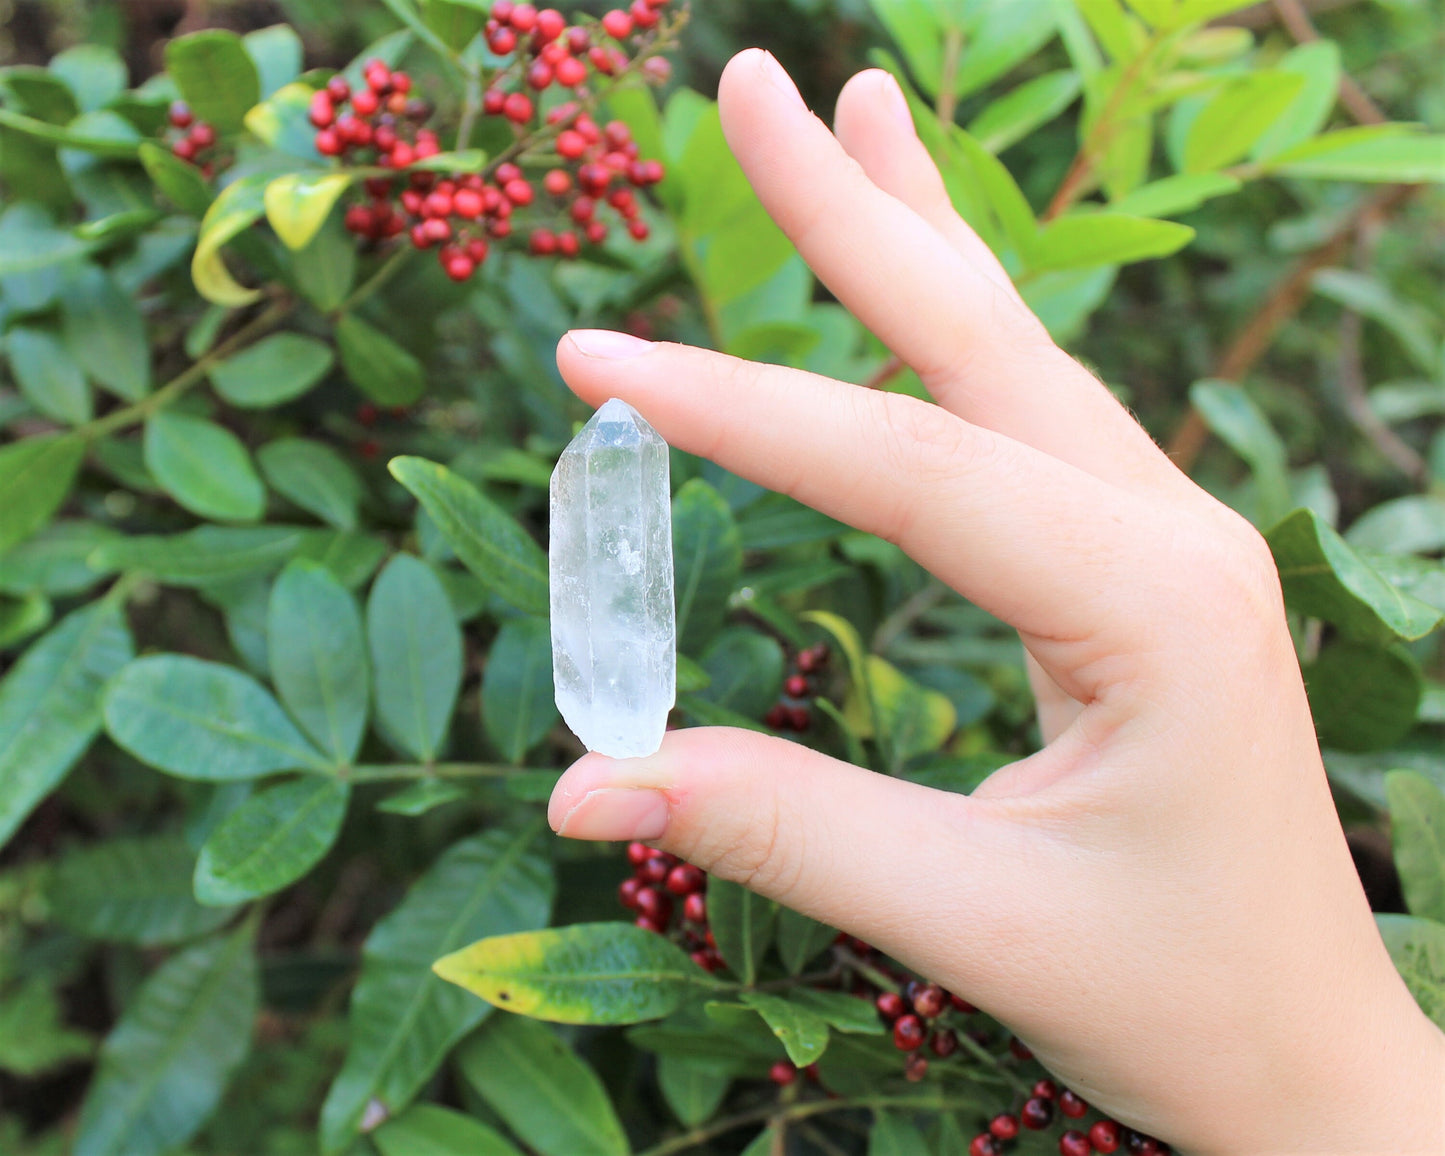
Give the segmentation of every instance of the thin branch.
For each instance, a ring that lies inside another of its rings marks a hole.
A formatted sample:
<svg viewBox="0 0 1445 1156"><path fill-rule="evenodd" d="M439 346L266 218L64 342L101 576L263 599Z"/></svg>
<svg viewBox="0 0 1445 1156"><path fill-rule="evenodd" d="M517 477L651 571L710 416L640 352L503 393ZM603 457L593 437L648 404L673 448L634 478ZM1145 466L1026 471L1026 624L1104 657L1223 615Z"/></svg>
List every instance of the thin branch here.
<svg viewBox="0 0 1445 1156"><path fill-rule="evenodd" d="M957 106L957 74L964 44L962 29L950 26L945 33L939 90L936 101L935 110L939 127L946 131L953 125Z"/></svg>
<svg viewBox="0 0 1445 1156"><path fill-rule="evenodd" d="M928 584L902 603L880 623L873 636L871 648L874 653L883 654L897 638L904 633L923 615L943 601L951 591L946 585L932 579Z"/></svg>
<svg viewBox="0 0 1445 1156"><path fill-rule="evenodd" d="M503 777L527 770L516 766L493 764L428 763L424 764L398 764L358 765L343 769L339 777L352 782L372 782L409 781L429 779Z"/></svg>
<svg viewBox="0 0 1445 1156"><path fill-rule="evenodd" d="M863 383L863 388L874 389L882 389L907 369L907 365L898 356L892 355L885 364Z"/></svg>

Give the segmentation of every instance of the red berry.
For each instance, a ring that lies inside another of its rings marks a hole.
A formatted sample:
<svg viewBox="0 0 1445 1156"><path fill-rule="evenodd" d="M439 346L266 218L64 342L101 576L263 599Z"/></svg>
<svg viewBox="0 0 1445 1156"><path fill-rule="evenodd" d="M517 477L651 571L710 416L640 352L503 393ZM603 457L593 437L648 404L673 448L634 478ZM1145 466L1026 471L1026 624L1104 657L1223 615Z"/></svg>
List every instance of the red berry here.
<svg viewBox="0 0 1445 1156"><path fill-rule="evenodd" d="M658 24L660 17L656 11L643 0L634 0L629 8L629 12L635 25L641 29L650 29Z"/></svg>
<svg viewBox="0 0 1445 1156"><path fill-rule="evenodd" d="M378 411L376 406L370 402L365 402L360 405L357 411L357 420L364 426L369 428L375 425L378 417Z"/></svg>
<svg viewBox="0 0 1445 1156"><path fill-rule="evenodd" d="M1062 1156L1091 1156L1093 1147L1087 1135L1080 1131L1071 1129L1063 1133L1059 1142L1059 1151Z"/></svg>
<svg viewBox="0 0 1445 1156"><path fill-rule="evenodd" d="M570 56L570 50L564 41L554 40L541 47L537 55L539 59L554 67Z"/></svg>
<svg viewBox="0 0 1445 1156"><path fill-rule="evenodd" d="M586 149L587 143L584 137L572 128L559 133L556 143L557 152L565 159L579 159Z"/></svg>
<svg viewBox="0 0 1445 1156"><path fill-rule="evenodd" d="M662 892L653 887L642 887L637 893L637 910L643 915L656 920L664 925L672 914L672 900Z"/></svg>
<svg viewBox="0 0 1445 1156"><path fill-rule="evenodd" d="M644 930L652 932L656 934L665 934L666 930L665 925L654 919L646 915L639 915L634 921L634 925Z"/></svg>
<svg viewBox="0 0 1445 1156"><path fill-rule="evenodd" d="M580 86L587 80L587 69L584 63L571 55L555 64L555 76L557 83L564 87L573 88Z"/></svg>
<svg viewBox="0 0 1445 1156"><path fill-rule="evenodd" d="M522 179L515 179L506 182L502 191L505 196L514 206L523 207L532 204L534 197L534 191L530 183Z"/></svg>
<svg viewBox="0 0 1445 1156"><path fill-rule="evenodd" d="M1002 1156L1002 1149L994 1138L986 1133L981 1133L972 1138L968 1151L969 1156Z"/></svg>
<svg viewBox="0 0 1445 1156"><path fill-rule="evenodd" d="M454 208L453 196L441 190L437 190L428 195L425 199L423 206L423 215L432 218L446 218L452 215Z"/></svg>
<svg viewBox="0 0 1445 1156"><path fill-rule="evenodd" d="M344 147L340 138L334 129L327 128L317 132L315 139L315 147L322 156L339 156L343 151Z"/></svg>
<svg viewBox="0 0 1445 1156"><path fill-rule="evenodd" d="M791 707L789 711L791 728L800 733L808 731L811 726L811 715L805 707ZM629 222L628 229L633 238L640 241L645 239L648 235L648 228L645 223L639 220Z"/></svg>
<svg viewBox="0 0 1445 1156"><path fill-rule="evenodd" d="M619 901L623 907L630 909L637 909L637 895L643 885L641 881L634 877L630 877L619 883L618 894Z"/></svg>
<svg viewBox="0 0 1445 1156"><path fill-rule="evenodd" d="M886 991L879 994L874 1001L877 1011L885 1021L891 1022L896 1020L906 1012L905 1000L896 992Z"/></svg>
<svg viewBox="0 0 1445 1156"><path fill-rule="evenodd" d="M546 44L556 40L566 29L566 19L560 12L554 9L544 9L537 13L536 22L536 38L539 43Z"/></svg>
<svg viewBox="0 0 1445 1156"><path fill-rule="evenodd" d="M420 249L430 248L433 244L422 225L419 223L412 226L409 231L409 235L411 242L415 248Z"/></svg>
<svg viewBox="0 0 1445 1156"><path fill-rule="evenodd" d="M572 183L570 175L562 169L553 169L546 174L543 180L543 186L546 192L554 196L561 196L570 190Z"/></svg>
<svg viewBox="0 0 1445 1156"><path fill-rule="evenodd" d="M793 1083L797 1075L797 1068L790 1062L786 1060L779 1060L773 1064L769 1070L769 1080L780 1086L787 1086Z"/></svg>
<svg viewBox="0 0 1445 1156"><path fill-rule="evenodd" d="M503 239L511 235L512 229L510 221L503 219L498 219L492 221L488 226L488 232L490 236L496 239Z"/></svg>
<svg viewBox="0 0 1445 1156"><path fill-rule="evenodd" d="M466 248L468 256L479 266L486 260L489 252L489 246L485 240L479 237L469 240Z"/></svg>
<svg viewBox="0 0 1445 1156"><path fill-rule="evenodd" d="M618 211L624 218L631 219L637 215L637 205L635 195L630 189L620 188L612 191L608 197L608 203Z"/></svg>
<svg viewBox="0 0 1445 1156"><path fill-rule="evenodd" d="M666 889L676 895L685 896L701 890L706 881L705 873L694 865L683 863L672 868L666 879Z"/></svg>
<svg viewBox="0 0 1445 1156"><path fill-rule="evenodd" d="M374 440L369 439L360 443L358 447L358 451L361 457L366 460L372 460L379 456L381 449L380 444Z"/></svg>
<svg viewBox="0 0 1445 1156"><path fill-rule="evenodd" d="M1037 1097L1033 1097L1026 1101L1020 1112L1020 1118L1023 1125L1031 1130L1041 1130L1049 1126L1053 1119L1054 1109L1051 1101Z"/></svg>
<svg viewBox="0 0 1445 1156"><path fill-rule="evenodd" d="M538 15L537 10L531 4L518 4L513 8L509 23L520 33L529 33L536 27Z"/></svg>
<svg viewBox="0 0 1445 1156"><path fill-rule="evenodd" d="M992 1136L1000 1140L1011 1140L1019 1136L1020 1126L1018 1118L1010 1113L1001 1113L990 1120L989 1131Z"/></svg>
<svg viewBox="0 0 1445 1156"><path fill-rule="evenodd" d="M352 97L351 106L354 112L360 116L368 117L376 114L380 107L380 98L373 90L367 88L358 90Z"/></svg>
<svg viewBox="0 0 1445 1156"><path fill-rule="evenodd" d="M322 90L315 93L310 103L309 118L311 124L319 129L330 127L335 121L335 107L329 92Z"/></svg>
<svg viewBox="0 0 1445 1156"><path fill-rule="evenodd" d="M469 188L464 188L457 191L452 198L452 207L455 214L465 219L474 220L480 217L484 210L484 199L482 194Z"/></svg>
<svg viewBox="0 0 1445 1156"><path fill-rule="evenodd" d="M424 221L420 226L425 236L434 243L438 243L451 239L452 231L450 224L444 219L433 218Z"/></svg>
<svg viewBox="0 0 1445 1156"><path fill-rule="evenodd" d="M654 56L645 60L642 65L642 72L649 81L656 84L664 84L670 79L672 72L672 66L670 60L661 56Z"/></svg>
<svg viewBox="0 0 1445 1156"><path fill-rule="evenodd" d="M488 89L483 95L483 110L486 115L502 115L507 94L497 89Z"/></svg>
<svg viewBox="0 0 1445 1156"><path fill-rule="evenodd" d="M1026 1061L1033 1058L1033 1053L1018 1037L1015 1036L1010 1038L1008 1046L1011 1054L1017 1059L1021 1061Z"/></svg>
<svg viewBox="0 0 1445 1156"><path fill-rule="evenodd" d="M769 710L764 718L765 725L775 730L787 730L790 720L788 709L784 704L778 703Z"/></svg>
<svg viewBox="0 0 1445 1156"><path fill-rule="evenodd" d="M1108 1156L1118 1149L1120 1142L1120 1126L1113 1120L1099 1120L1089 1130L1088 1137L1093 1146L1098 1152Z"/></svg>
<svg viewBox="0 0 1445 1156"><path fill-rule="evenodd" d="M421 216L425 201L425 197L420 191L408 188L401 193L400 202L404 210L411 216Z"/></svg>
<svg viewBox="0 0 1445 1156"><path fill-rule="evenodd" d="M627 124L619 120L613 120L608 122L603 131L604 137L609 147L613 149L621 149L631 141L631 131Z"/></svg>
<svg viewBox="0 0 1445 1156"><path fill-rule="evenodd" d="M586 28L579 26L575 26L568 29L566 35L566 41L570 52L579 56L586 52L590 44L590 36Z"/></svg>
<svg viewBox="0 0 1445 1156"><path fill-rule="evenodd" d="M415 156L417 160L426 159L438 155L441 150L439 141L435 135L423 131L418 134L415 146Z"/></svg>
<svg viewBox="0 0 1445 1156"><path fill-rule="evenodd" d="M172 146L172 154L185 161L193 161L197 153L196 145L188 138L182 138Z"/></svg>
<svg viewBox="0 0 1445 1156"><path fill-rule="evenodd" d="M390 68L384 63L378 60L370 62L367 66L365 72L365 79L369 88L378 95L388 92L392 86L392 74Z"/></svg>
<svg viewBox="0 0 1445 1156"><path fill-rule="evenodd" d="M906 1014L895 1021L893 1028L893 1038L895 1046L900 1050L911 1051L921 1046L924 1041L924 1030L922 1022L916 1015Z"/></svg>
<svg viewBox="0 0 1445 1156"><path fill-rule="evenodd" d="M1032 1095L1037 1098L1052 1100L1058 1095L1058 1087L1051 1079L1043 1078L1035 1083L1032 1090Z"/></svg>
<svg viewBox="0 0 1445 1156"><path fill-rule="evenodd" d="M707 916L705 896L700 892L694 892L686 897L684 901L683 912L684 919L699 924L706 922Z"/></svg>
<svg viewBox="0 0 1445 1156"><path fill-rule="evenodd" d="M954 1053L958 1047L958 1037L952 1029L941 1029L934 1032L928 1041L930 1049L940 1058L946 1058Z"/></svg>
<svg viewBox="0 0 1445 1156"><path fill-rule="evenodd" d="M1058 1103L1060 1112L1066 1117L1075 1119L1085 1116L1088 1111L1088 1104L1071 1090L1065 1089L1059 1095Z"/></svg>
<svg viewBox="0 0 1445 1156"><path fill-rule="evenodd" d="M607 34L617 40L625 39L631 33L633 26L633 19L627 12L615 9L608 12L601 18L601 25Z"/></svg>
<svg viewBox="0 0 1445 1156"><path fill-rule="evenodd" d="M496 0L491 9L491 17L503 25L509 21L515 8L514 0Z"/></svg>
<svg viewBox="0 0 1445 1156"><path fill-rule="evenodd" d="M170 106L168 114L169 124L178 129L185 129L190 127L194 120L194 116L187 104L182 101L175 101Z"/></svg>
<svg viewBox="0 0 1445 1156"><path fill-rule="evenodd" d="M950 994L949 1000L953 1008L963 1014L975 1014L978 1009L968 1001L956 994Z"/></svg>
<svg viewBox="0 0 1445 1156"><path fill-rule="evenodd" d="M596 246L604 242L608 234L608 230L606 225L599 221L594 220L586 226L586 234L588 242Z"/></svg>
<svg viewBox="0 0 1445 1156"><path fill-rule="evenodd" d="M647 861L638 867L636 872L637 876L648 884L661 885L667 880L673 866L666 857L659 853L654 853Z"/></svg>
<svg viewBox="0 0 1445 1156"><path fill-rule="evenodd" d="M393 148L389 155L391 165L395 168L408 168L416 159L416 153L413 146L404 141L399 141Z"/></svg>
<svg viewBox="0 0 1445 1156"><path fill-rule="evenodd" d="M573 201L570 210L570 215L574 222L584 225L595 217L596 209L596 202L591 198L584 196L580 196Z"/></svg>
<svg viewBox="0 0 1445 1156"><path fill-rule="evenodd" d="M471 257L464 252L457 252L443 262L443 267L448 277L453 281L460 282L466 281L474 274L476 267Z"/></svg>
<svg viewBox="0 0 1445 1156"><path fill-rule="evenodd" d="M536 60L529 68L526 77L526 81L529 86L538 91L546 89L553 81L554 75L552 66L543 60Z"/></svg>
<svg viewBox="0 0 1445 1156"><path fill-rule="evenodd" d="M626 854L628 862L635 867L642 865L652 858L655 853L653 849L645 843L638 841L632 841L627 845Z"/></svg>
<svg viewBox="0 0 1445 1156"><path fill-rule="evenodd" d="M326 90L335 103L343 103L349 100L352 93L350 84L344 76L338 75L331 78L327 83Z"/></svg>
<svg viewBox="0 0 1445 1156"><path fill-rule="evenodd" d="M495 178L499 185L504 185L510 181L522 179L523 175L522 169L513 162L504 162L495 169Z"/></svg>
<svg viewBox="0 0 1445 1156"><path fill-rule="evenodd" d="M704 950L699 950L690 953L690 957L695 964L707 971L713 971L720 964L720 960L715 961L715 957L711 953Z"/></svg>
<svg viewBox="0 0 1445 1156"><path fill-rule="evenodd" d="M914 1010L921 1016L928 1018L934 1018L942 1013L946 1005L946 999L940 986L935 984L926 984L919 987L913 997Z"/></svg>
<svg viewBox="0 0 1445 1156"><path fill-rule="evenodd" d="M394 148L400 139L394 127L386 124L376 127L372 135L372 142L379 152L388 153Z"/></svg>
<svg viewBox="0 0 1445 1156"><path fill-rule="evenodd" d="M392 190L392 179L388 177L369 178L364 183L364 188L369 195L375 198L381 198L388 197Z"/></svg>
<svg viewBox="0 0 1445 1156"><path fill-rule="evenodd" d="M375 219L371 210L367 206L357 205L347 209L344 218L344 225L347 230L358 235L366 235L371 232L375 224Z"/></svg>
<svg viewBox="0 0 1445 1156"><path fill-rule="evenodd" d="M616 55L601 45L590 48L587 56L595 69L604 75L609 76L615 75L619 68L619 63Z"/></svg>
<svg viewBox="0 0 1445 1156"><path fill-rule="evenodd" d="M412 82L410 77L407 73L398 71L393 74L391 78L392 86L394 92L404 95L410 92L412 86Z"/></svg>
<svg viewBox="0 0 1445 1156"><path fill-rule="evenodd" d="M577 118L574 125L576 129L584 138L588 144L598 144L601 140L601 131L594 120L590 116L582 115Z"/></svg>
<svg viewBox="0 0 1445 1156"><path fill-rule="evenodd" d="M794 698L802 698L808 696L809 686L807 679L801 675L794 675L787 679L784 686L784 690L787 695ZM938 1013L925 1013L929 1015Z"/></svg>
<svg viewBox="0 0 1445 1156"><path fill-rule="evenodd" d="M925 1078L928 1070L928 1060L919 1053L915 1052L908 1055L904 1067L904 1074L906 1079L911 1082L920 1082Z"/></svg>
<svg viewBox="0 0 1445 1156"><path fill-rule="evenodd" d="M507 118L517 124L522 124L531 120L534 112L534 107L530 98L523 93L517 92L508 95L505 100L503 111Z"/></svg>
<svg viewBox="0 0 1445 1156"><path fill-rule="evenodd" d="M205 149L214 145L217 138L216 129L210 124L203 121L197 121L190 130L190 138L198 149Z"/></svg>
<svg viewBox="0 0 1445 1156"><path fill-rule="evenodd" d="M518 38L516 33L510 28L502 27L494 31L488 38L488 47L495 55L502 56L510 55L516 49Z"/></svg>

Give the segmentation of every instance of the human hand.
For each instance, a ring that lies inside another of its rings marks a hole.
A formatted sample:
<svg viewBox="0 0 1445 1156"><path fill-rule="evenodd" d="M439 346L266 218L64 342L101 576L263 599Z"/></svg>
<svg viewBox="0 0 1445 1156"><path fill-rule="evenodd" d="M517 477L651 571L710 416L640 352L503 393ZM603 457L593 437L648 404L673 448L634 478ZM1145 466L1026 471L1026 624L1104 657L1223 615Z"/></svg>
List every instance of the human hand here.
<svg viewBox="0 0 1445 1156"><path fill-rule="evenodd" d="M592 331L567 335L557 355L568 384L594 405L613 395L633 403L673 444L896 543L947 584L1018 629L1028 654L1046 749L997 772L968 797L945 794L850 766L785 740L719 728L674 732L650 760L581 759L559 782L548 813L558 833L578 839L643 839L870 942L999 1017L1069 1086L1113 1116L1190 1151L1224 1154L1445 1151L1445 1037L1416 1009L1379 940L1334 812L1269 550L1255 530L1180 474L1100 382L1054 345L986 248L954 212L894 82L879 71L856 76L839 99L836 138L812 116L771 56L750 51L728 66L719 96L727 139L764 204L834 294L920 374L938 406L699 350Z"/></svg>

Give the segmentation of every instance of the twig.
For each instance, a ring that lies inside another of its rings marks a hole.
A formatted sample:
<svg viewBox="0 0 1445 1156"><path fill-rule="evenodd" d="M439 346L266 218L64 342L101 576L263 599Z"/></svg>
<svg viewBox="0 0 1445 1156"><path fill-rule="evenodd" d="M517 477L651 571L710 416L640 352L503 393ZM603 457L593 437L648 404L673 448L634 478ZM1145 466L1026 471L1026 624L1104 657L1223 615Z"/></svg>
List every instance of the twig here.
<svg viewBox="0 0 1445 1156"><path fill-rule="evenodd" d="M1358 123L1373 125L1388 123L1388 118L1358 83L1348 73L1342 73L1339 82L1339 100ZM1274 0L1274 8L1281 22L1296 42L1302 44L1318 41L1321 37L1300 0Z"/></svg>
<svg viewBox="0 0 1445 1156"><path fill-rule="evenodd" d="M897 355L893 355L868 379L863 384L863 388L874 389L881 389L887 385L907 368L904 362Z"/></svg>
<svg viewBox="0 0 1445 1156"><path fill-rule="evenodd" d="M353 310L373 295L397 274L415 250L410 245L404 245L386 259L369 278L354 290L336 309L333 316L338 317Z"/></svg>
<svg viewBox="0 0 1445 1156"><path fill-rule="evenodd" d="M946 131L953 125L957 103L956 85L958 68L964 43L962 30L957 27L948 27L944 40L944 54L941 68L940 83L935 106L937 120L940 128Z"/></svg>
<svg viewBox="0 0 1445 1156"><path fill-rule="evenodd" d="M907 599L882 621L875 632L872 641L872 652L881 654L920 617L936 606L951 592L947 585L932 579L927 585Z"/></svg>

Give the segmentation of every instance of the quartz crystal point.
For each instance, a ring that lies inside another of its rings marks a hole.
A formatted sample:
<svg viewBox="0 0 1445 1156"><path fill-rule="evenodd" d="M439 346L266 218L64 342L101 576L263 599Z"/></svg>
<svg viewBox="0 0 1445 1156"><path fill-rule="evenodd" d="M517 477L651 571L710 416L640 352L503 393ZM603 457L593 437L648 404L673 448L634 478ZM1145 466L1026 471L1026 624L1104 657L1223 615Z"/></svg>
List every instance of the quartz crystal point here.
<svg viewBox="0 0 1445 1156"><path fill-rule="evenodd" d="M556 703L566 722L588 749L615 758L645 757L658 751L675 698L676 636L668 445L628 403L614 398L603 405L563 453L551 478L550 572L551 628Z"/></svg>

